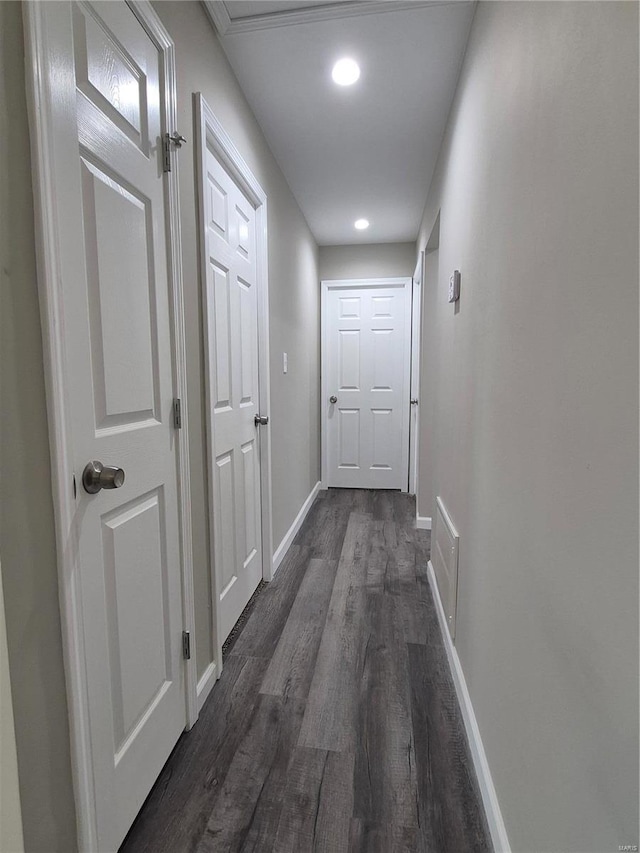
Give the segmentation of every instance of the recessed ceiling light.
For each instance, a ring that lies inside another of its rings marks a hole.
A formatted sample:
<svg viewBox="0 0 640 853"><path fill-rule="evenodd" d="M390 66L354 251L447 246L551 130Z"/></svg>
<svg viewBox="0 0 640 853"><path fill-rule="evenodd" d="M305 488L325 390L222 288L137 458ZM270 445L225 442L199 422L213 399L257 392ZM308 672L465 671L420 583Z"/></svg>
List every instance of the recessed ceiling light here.
<svg viewBox="0 0 640 853"><path fill-rule="evenodd" d="M366 219L362 218L357 220L354 223L354 227L359 230L363 230L369 227L370 222Z"/></svg>
<svg viewBox="0 0 640 853"><path fill-rule="evenodd" d="M332 77L335 83L342 86L348 86L353 84L360 78L360 67L352 58L344 58L337 61L333 67L332 73Z"/></svg>

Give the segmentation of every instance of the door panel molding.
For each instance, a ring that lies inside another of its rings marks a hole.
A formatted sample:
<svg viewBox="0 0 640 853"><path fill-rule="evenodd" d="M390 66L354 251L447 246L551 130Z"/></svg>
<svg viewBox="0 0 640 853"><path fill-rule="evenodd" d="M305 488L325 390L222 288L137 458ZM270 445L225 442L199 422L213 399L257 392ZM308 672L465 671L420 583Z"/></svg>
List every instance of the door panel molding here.
<svg viewBox="0 0 640 853"><path fill-rule="evenodd" d="M330 394L335 394L337 390L329 385L329 349L327 342L329 327L330 293L345 290L345 295L340 301L340 320L360 320L364 296L354 296L353 291L359 292L380 290L380 295L372 297L376 305L373 321L382 322L389 316L389 297L382 292L386 287L405 291L404 317L404 393L407 398L402 405L402 433L401 462L403 473L401 490L406 492L409 479L409 414L411 315L411 291L412 279L407 277L390 277L385 278L321 280L321 437L322 459L322 488L326 489L330 483L329 464L329 431L326 405ZM344 423L344 433L340 433L345 453L356 453L355 434L359 434L360 426L353 427L350 435L348 431L348 419L359 415L359 409L347 408L338 409ZM389 387L383 371L387 360L383 339L388 330L381 328L374 331L379 335L379 359L374 358L374 381L379 381L380 389L385 390ZM339 379L343 390L360 390L359 369L347 377L344 369ZM378 422L378 449L384 446L384 414L389 412L382 404L374 412L381 417ZM372 465L370 469L382 472L391 468L382 456L378 462ZM347 344L342 340L339 354L346 352ZM355 464L342 464L343 469L360 467ZM346 337L355 333L346 331Z"/></svg>
<svg viewBox="0 0 640 853"><path fill-rule="evenodd" d="M207 248L207 223L205 189L207 174L207 150L212 152L239 187L256 211L256 244L258 304L259 411L270 416L269 333L267 207L267 196L239 151L201 93L194 93L194 105L198 149L196 159L199 208L200 267L201 286L206 292ZM260 430L260 475L262 550L262 578L266 581L272 580L274 572L272 532L271 450L271 429L263 426ZM221 590L217 589L214 555L214 516L213 493L209 488L209 521L212 574L212 605L215 621L214 631L215 653L218 662L217 677L222 672L222 650L221 621L219 611L219 594ZM209 357L205 356L207 397L211 398L211 378L209 374ZM213 452L211 427L209 423L208 433L209 457ZM208 345L207 336L205 332L205 352Z"/></svg>
<svg viewBox="0 0 640 853"><path fill-rule="evenodd" d="M61 279L62 261L57 222L56 193L60 193L60 179L56 177L56 149L66 111L74 108L69 95L60 90L50 72L56 65L56 47L70 30L70 15L61 14L58 4L24 3L24 17L27 90L35 209L37 272L41 318L57 554L59 598L71 744L71 758L80 853L99 850L93 764L90 736L84 637L78 557L79 534L76 528L72 444L63 294ZM188 463L187 385L177 161L175 157L166 183L171 309L170 323L174 355L172 367L175 396L182 400L182 429L176 431L178 470L178 496L183 626L194 637L194 604L190 513L188 509L190 478ZM128 0L128 5L159 52L164 83L163 98L164 130L175 131L176 109L175 56L171 38L147 0ZM194 655L185 665L185 703L188 728L197 720L196 672Z"/></svg>

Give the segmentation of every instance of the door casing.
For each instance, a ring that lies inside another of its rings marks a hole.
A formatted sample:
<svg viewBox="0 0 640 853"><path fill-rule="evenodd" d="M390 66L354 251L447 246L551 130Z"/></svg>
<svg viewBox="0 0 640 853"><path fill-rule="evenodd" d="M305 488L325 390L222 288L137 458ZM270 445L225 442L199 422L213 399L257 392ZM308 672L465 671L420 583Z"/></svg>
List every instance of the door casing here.
<svg viewBox="0 0 640 853"><path fill-rule="evenodd" d="M270 400L269 353L267 196L231 138L200 92L193 95L198 149L196 158L199 213L200 268L201 289L206 292L207 251L205 201L206 151L212 151L255 208L256 220L256 240L258 307L259 406L261 414L271 417ZM271 480L271 425L261 429L259 445L262 543L262 576L265 581L273 580L272 495ZM213 640L217 662L215 678L219 678L222 672L222 644L224 640L220 630L219 600L215 570L213 496L211 486L208 488L212 611L215 620ZM213 683L211 677L207 685L204 673L199 692L199 701L203 702ZM205 357L205 375L208 398L211 385L209 373L209 359ZM205 354L208 346L208 337L205 320L204 335ZM210 454L212 442L209 434L208 442ZM207 431L212 427L207 417ZM208 471L212 467L208 459Z"/></svg>
<svg viewBox="0 0 640 853"><path fill-rule="evenodd" d="M424 251L421 250L413 277L411 337L411 398L419 399L417 405L411 406L410 415L409 471L409 493L417 496L419 473L419 445L420 393L421 337L422 298L424 271Z"/></svg>
<svg viewBox="0 0 640 853"><path fill-rule="evenodd" d="M64 315L54 197L59 188L53 156L56 142L52 106L57 98L48 69L53 66L53 45L48 32L58 24L47 11L48 3L26 2L23 7L24 21L27 89L35 210L37 269L51 461L51 478L56 538L59 598L71 745L71 761L80 853L97 850L97 806L94 793L92 752L90 747L84 646L78 572L75 568L78 544L73 522L75 508L70 416L67 395L68 380ZM191 520L188 505L190 490L188 442L186 363L177 157L173 157L172 170L166 177L171 315L170 319L174 353L173 376L175 395L182 400L182 429L176 430L183 628L191 634L192 659L185 661L185 700L187 729L198 720L196 687L195 634ZM166 132L175 131L177 108L174 43L148 0L125 0L159 51L164 81L163 104Z"/></svg>
<svg viewBox="0 0 640 853"><path fill-rule="evenodd" d="M383 284L398 285L407 288L408 305L411 306L411 292L412 278L394 277L395 278L373 279L321 280L321 449L322 489L326 489L328 481L328 440L327 419L325 414L326 408L325 404L329 396L328 375L327 346L325 338L328 320L327 314L328 296L330 288L368 288ZM403 455L407 465L407 474L401 491L406 493L409 480L409 398L406 402L406 416L403 420L404 441L406 445L406 451ZM405 333L411 335L411 321ZM408 384L407 391L411 390ZM409 346L409 358L411 349Z"/></svg>

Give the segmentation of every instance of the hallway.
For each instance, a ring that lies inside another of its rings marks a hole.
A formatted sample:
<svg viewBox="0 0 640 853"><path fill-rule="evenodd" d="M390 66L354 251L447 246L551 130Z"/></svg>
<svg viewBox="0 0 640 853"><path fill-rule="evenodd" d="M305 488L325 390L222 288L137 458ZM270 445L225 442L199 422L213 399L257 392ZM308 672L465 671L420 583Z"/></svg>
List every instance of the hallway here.
<svg viewBox="0 0 640 853"><path fill-rule="evenodd" d="M491 850L464 732L426 574L430 533L415 529L415 499L399 492L332 490L321 492L273 581L256 598L249 618L229 646L222 675L193 730L182 736L121 849L122 853L213 853L233 851L338 853L342 851L464 853Z"/></svg>
<svg viewBox="0 0 640 853"><path fill-rule="evenodd" d="M44 2L0 2L0 116L10 129L0 149L0 624L6 643L0 693L0 765L16 770L0 792L0 853L74 853L323 850L608 853L640 846L638 609L639 591L639 2L439 0L125 0ZM407 293L395 316L390 289Z"/></svg>

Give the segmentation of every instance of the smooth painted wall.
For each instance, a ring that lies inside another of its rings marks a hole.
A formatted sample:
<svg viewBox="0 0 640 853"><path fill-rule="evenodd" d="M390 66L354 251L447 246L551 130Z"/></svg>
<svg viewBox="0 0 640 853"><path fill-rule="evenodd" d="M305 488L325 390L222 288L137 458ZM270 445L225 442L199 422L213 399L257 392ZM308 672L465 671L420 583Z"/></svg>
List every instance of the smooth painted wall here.
<svg viewBox="0 0 640 853"><path fill-rule="evenodd" d="M353 245L321 246L319 252L320 280L343 279L360 279L380 277L405 277L412 276L416 267L414 243L389 243L385 244L361 244Z"/></svg>
<svg viewBox="0 0 640 853"><path fill-rule="evenodd" d="M266 193L268 201L270 373L271 406L270 419L272 463L273 547L277 548L320 476L319 407L319 292L318 247L248 105L200 3L156 2L153 6L175 41L178 94L178 120L180 132L191 140L195 140L193 94L200 91L224 127ZM207 482L202 301L199 271L197 205L194 175L195 144L187 144L179 151L180 199L187 340L188 402L196 620L196 649L198 676L202 675L212 659ZM282 352L288 353L288 373L282 373Z"/></svg>
<svg viewBox="0 0 640 853"><path fill-rule="evenodd" d="M2 580L0 574L0 851L7 853L19 853L24 849L19 791L16 748L6 634L6 626Z"/></svg>
<svg viewBox="0 0 640 853"><path fill-rule="evenodd" d="M0 549L5 603L7 636L13 702L25 847L31 853L71 853L77 844L70 762L70 749L60 623L52 496L47 474L50 463L44 384L43 355L36 275L32 185L26 105L21 3L0 1L0 125L7 130L0 145L0 400Z"/></svg>
<svg viewBox="0 0 640 853"><path fill-rule="evenodd" d="M432 418L421 420L433 450L431 483L423 483L433 515L434 495L441 495L461 536L456 643L514 853L602 853L638 843L638 4L611 2L479 2L416 248L424 249L440 210L440 236L436 279L427 273L425 286L433 288L432 313L425 320L425 333L434 341L428 370L438 399ZM455 268L462 272L459 309L447 303L447 278Z"/></svg>
<svg viewBox="0 0 640 853"><path fill-rule="evenodd" d="M1 242L0 345L0 463L1 469L0 540L25 846L30 853L73 853L77 845L58 596L52 499L48 481L49 453L41 333L36 277L31 172L25 90L21 4L3 1L0 6L0 118L7 132L0 147L0 238ZM279 544L320 475L319 420L319 277L317 245L244 99L200 3L162 2L154 6L176 43L179 129L189 140L179 157L187 345L191 467L197 663L201 675L212 656L205 452L201 306L198 266L194 162L193 92L201 90L268 194L269 240L273 510L274 549ZM282 351L289 353L289 373L281 373Z"/></svg>

